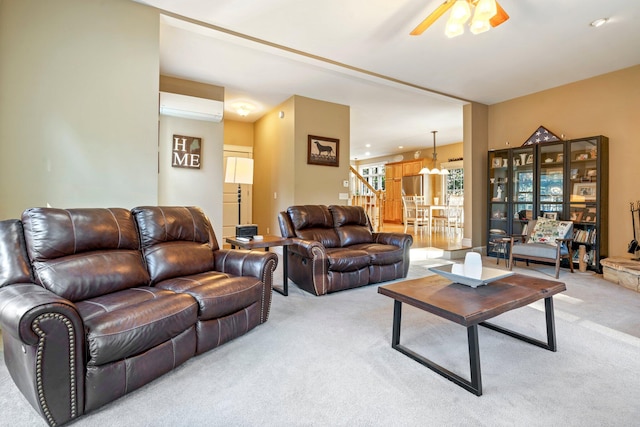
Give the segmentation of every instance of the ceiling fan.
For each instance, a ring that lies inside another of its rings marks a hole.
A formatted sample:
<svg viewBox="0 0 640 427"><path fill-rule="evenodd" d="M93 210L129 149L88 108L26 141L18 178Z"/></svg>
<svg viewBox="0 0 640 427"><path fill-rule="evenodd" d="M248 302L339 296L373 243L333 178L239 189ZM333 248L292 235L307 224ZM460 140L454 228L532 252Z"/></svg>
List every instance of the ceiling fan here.
<svg viewBox="0 0 640 427"><path fill-rule="evenodd" d="M446 26L445 33L448 37L454 37L464 32L464 25L471 16L471 6L475 7L475 11L470 26L470 31L475 34L479 34L488 30L492 27L496 27L509 19L509 16L499 4L496 0L445 0L442 4L418 25L410 34L413 35L420 35L445 13L450 9L452 9Z"/></svg>

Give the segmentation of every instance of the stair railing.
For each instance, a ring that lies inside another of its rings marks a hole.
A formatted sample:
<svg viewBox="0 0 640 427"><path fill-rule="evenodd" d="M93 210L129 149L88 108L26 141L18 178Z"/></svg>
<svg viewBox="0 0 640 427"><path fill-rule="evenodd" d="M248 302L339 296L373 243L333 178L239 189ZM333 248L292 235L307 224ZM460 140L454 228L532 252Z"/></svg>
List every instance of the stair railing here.
<svg viewBox="0 0 640 427"><path fill-rule="evenodd" d="M384 191L374 189L358 172L352 165L350 169L349 197L351 205L363 207L369 218L374 232L380 231L384 220L383 216L384 196Z"/></svg>

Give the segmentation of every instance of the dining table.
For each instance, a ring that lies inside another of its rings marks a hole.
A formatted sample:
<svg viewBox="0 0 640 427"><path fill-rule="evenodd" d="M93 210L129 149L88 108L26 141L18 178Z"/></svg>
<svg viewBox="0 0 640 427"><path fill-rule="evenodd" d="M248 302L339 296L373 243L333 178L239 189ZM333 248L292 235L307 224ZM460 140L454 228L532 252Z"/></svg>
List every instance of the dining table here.
<svg viewBox="0 0 640 427"><path fill-rule="evenodd" d="M446 212L447 207L446 205L432 204L418 204L417 209L423 211L423 217L427 219L428 229L429 233L431 233L431 229L432 225L434 211L439 211Z"/></svg>

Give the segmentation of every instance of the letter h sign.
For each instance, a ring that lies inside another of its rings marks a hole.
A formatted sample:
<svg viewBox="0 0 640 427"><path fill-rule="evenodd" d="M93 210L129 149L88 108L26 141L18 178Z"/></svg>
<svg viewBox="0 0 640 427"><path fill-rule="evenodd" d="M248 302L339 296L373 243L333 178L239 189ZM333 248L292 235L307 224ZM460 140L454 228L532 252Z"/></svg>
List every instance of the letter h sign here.
<svg viewBox="0 0 640 427"><path fill-rule="evenodd" d="M172 167L189 168L200 168L201 156L201 145L202 139L198 137L185 136L179 135L173 135L172 148Z"/></svg>

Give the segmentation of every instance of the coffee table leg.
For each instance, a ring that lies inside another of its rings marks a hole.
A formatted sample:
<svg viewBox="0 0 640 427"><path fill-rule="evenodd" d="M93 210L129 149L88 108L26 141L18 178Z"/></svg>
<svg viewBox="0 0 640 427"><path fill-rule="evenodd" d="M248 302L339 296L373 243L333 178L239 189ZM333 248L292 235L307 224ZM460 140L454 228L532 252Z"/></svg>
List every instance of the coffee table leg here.
<svg viewBox="0 0 640 427"><path fill-rule="evenodd" d="M427 358L400 344L402 302L394 299L394 307L392 337L392 348L409 357L470 392L474 393L478 396L482 396L482 388L479 349L477 324L467 328L471 375L471 381L470 381L452 372Z"/></svg>
<svg viewBox="0 0 640 427"><path fill-rule="evenodd" d="M478 327L477 324L467 328L469 355L471 379L471 391L475 393L478 396L482 395L482 389L481 372L479 348L478 333Z"/></svg>
<svg viewBox="0 0 640 427"><path fill-rule="evenodd" d="M552 296L545 299L545 313L546 321L547 337L548 349L552 351L557 351L557 344L556 339L555 330L554 309Z"/></svg>
<svg viewBox="0 0 640 427"><path fill-rule="evenodd" d="M399 345L400 339L401 322L402 302L394 299L393 329L392 330L392 347L395 348Z"/></svg>
<svg viewBox="0 0 640 427"><path fill-rule="evenodd" d="M545 315L546 323L547 341L545 342L517 332L504 328L488 322L481 322L480 325L486 327L495 331L512 337L536 346L555 352L557 351L557 347L555 330L554 309L552 297L548 297L544 299L545 303Z"/></svg>

